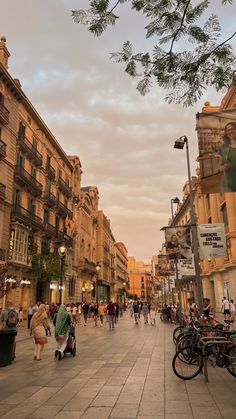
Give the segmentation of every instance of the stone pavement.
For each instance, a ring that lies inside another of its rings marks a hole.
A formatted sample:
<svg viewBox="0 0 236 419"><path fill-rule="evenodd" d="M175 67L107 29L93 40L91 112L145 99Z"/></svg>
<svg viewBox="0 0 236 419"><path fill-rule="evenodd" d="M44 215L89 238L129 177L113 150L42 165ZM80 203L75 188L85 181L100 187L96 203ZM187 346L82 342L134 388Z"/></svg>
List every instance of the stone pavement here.
<svg viewBox="0 0 236 419"><path fill-rule="evenodd" d="M27 338L27 331L20 330L17 345L17 358L13 364L0 370L0 417L4 419L10 418L17 419L78 419L134 418L143 419L236 419L236 380L225 370L209 367L209 383L205 384L202 375L190 381L183 382L173 374L171 365L174 349L172 342L173 325L163 324L158 320L156 326L144 325L142 320L138 327L128 315L121 319L115 330L108 330L107 324L95 328L92 320L87 327L77 326L77 336L78 352L75 358L69 355L61 361L54 359L55 341L53 337L48 338L49 343L45 348L42 361L38 362L33 360L33 338Z"/></svg>

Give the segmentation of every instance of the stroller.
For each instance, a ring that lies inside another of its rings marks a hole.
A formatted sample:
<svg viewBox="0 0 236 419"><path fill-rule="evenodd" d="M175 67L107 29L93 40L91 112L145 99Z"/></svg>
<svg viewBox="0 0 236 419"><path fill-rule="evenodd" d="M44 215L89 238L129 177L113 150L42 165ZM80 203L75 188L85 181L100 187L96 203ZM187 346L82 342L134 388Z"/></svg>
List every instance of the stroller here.
<svg viewBox="0 0 236 419"><path fill-rule="evenodd" d="M67 345L64 351L64 355L66 355L66 353L70 353L73 357L76 355L76 346L75 331L75 327L72 323L69 328L69 334L67 342Z"/></svg>

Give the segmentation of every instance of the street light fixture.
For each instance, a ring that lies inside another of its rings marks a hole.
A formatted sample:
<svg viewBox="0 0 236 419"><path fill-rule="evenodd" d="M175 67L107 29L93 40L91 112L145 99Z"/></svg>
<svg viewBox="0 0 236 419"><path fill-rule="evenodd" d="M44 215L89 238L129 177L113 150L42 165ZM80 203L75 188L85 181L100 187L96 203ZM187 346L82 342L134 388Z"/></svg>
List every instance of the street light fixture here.
<svg viewBox="0 0 236 419"><path fill-rule="evenodd" d="M61 306L62 301L62 297L63 283L63 274L65 258L67 251L67 249L64 243L62 243L58 248L58 253L60 257L61 261L61 270L60 277L59 294L59 303Z"/></svg>
<svg viewBox="0 0 236 419"><path fill-rule="evenodd" d="M201 315L203 312L203 294L201 278L200 273L200 263L198 249L197 227L196 223L196 219L194 210L193 197L192 182L191 177L190 162L188 142L188 139L185 135L175 141L174 148L183 150L185 144L186 146L187 167L188 173L189 192L190 204L191 226L193 245L194 260L195 264L196 280L198 300L199 314Z"/></svg>
<svg viewBox="0 0 236 419"><path fill-rule="evenodd" d="M180 203L180 199L177 197L173 198L171 200L171 209L172 221L174 217L173 207L173 203L178 204Z"/></svg>
<svg viewBox="0 0 236 419"><path fill-rule="evenodd" d="M100 266L99 262L97 262L96 269L96 283L95 292L96 302L98 306L98 286L99 276L99 272L101 268L101 264Z"/></svg>

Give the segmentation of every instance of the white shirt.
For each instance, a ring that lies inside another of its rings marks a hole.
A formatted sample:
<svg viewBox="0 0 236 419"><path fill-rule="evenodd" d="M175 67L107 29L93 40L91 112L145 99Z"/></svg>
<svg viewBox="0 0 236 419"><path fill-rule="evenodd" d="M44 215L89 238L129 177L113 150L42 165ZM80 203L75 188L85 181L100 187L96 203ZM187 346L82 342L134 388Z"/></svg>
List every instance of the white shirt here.
<svg viewBox="0 0 236 419"><path fill-rule="evenodd" d="M235 307L234 303L230 303L230 311L231 313L235 313Z"/></svg>
<svg viewBox="0 0 236 419"><path fill-rule="evenodd" d="M230 306L230 304L228 300L223 300L222 305L223 309L225 310L229 310Z"/></svg>

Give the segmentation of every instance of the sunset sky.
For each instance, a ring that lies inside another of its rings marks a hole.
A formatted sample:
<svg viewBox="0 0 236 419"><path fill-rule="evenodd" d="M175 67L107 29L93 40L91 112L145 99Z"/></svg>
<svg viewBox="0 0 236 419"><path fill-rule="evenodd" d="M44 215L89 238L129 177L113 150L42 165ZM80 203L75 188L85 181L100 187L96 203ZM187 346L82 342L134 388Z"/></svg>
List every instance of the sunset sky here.
<svg viewBox="0 0 236 419"><path fill-rule="evenodd" d="M137 80L133 80L123 72L123 66L113 63L109 58L109 53L120 50L123 43L128 39L142 50L148 48L144 30L145 23L143 17L135 12L131 12L128 4L121 7L122 17L117 26L110 29L100 38L95 38L83 27L74 23L71 18L71 10L86 7L88 1L74 0L0 0L0 35L6 36L8 48L10 52L9 71L14 78L19 78L24 91L64 149L67 154L75 154L79 156L83 168L82 186L97 185L100 196L99 206L111 221L112 230L117 241L123 241L128 249L129 255L147 261L159 251L164 238L160 228L168 223L170 215L170 199L176 196L182 199L182 189L187 177L186 156L185 151L173 150L173 142L180 136L185 135L189 138L192 174L196 173L197 139L195 131L195 113L200 111L205 101L209 100L212 104L219 104L224 94L208 91L195 107L186 109L179 105L169 105L163 100L165 93L155 85L150 95L142 97L136 89ZM227 7L221 12L225 15L224 35L230 35L236 19L232 18L232 8ZM215 0L214 3L220 4L220 0Z"/></svg>

